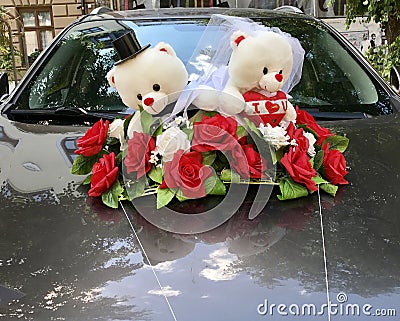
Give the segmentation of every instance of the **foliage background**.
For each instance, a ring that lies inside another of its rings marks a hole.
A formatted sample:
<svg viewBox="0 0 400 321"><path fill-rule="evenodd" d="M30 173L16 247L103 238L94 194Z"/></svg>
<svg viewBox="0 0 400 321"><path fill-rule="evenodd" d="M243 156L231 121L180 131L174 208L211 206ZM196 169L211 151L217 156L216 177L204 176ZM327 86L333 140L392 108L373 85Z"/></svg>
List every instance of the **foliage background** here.
<svg viewBox="0 0 400 321"><path fill-rule="evenodd" d="M364 16L367 23L368 22L373 21L380 24L386 36L387 42L376 48L371 48L367 54L367 58L371 63L381 74L389 82L390 70L393 66L400 66L400 0L347 0L346 7L346 23L348 28L356 19L357 17Z"/></svg>

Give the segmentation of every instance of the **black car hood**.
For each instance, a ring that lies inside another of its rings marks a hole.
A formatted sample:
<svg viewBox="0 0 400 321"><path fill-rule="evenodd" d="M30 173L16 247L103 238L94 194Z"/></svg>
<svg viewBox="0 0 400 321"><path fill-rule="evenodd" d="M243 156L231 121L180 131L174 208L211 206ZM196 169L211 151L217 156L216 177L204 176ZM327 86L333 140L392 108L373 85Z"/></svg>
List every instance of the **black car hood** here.
<svg viewBox="0 0 400 321"><path fill-rule="evenodd" d="M314 305L316 309L315 319L326 319L328 315L323 306L329 300L335 305L356 304L362 309L367 303L372 306L371 313L377 309L396 309L400 314L400 239L399 196L400 150L399 146L400 123L397 114L369 119L328 123L331 129L350 138L350 145L345 155L350 169L347 178L351 184L340 188L336 198L316 193L300 200L280 202L273 196L261 214L253 220L248 219L245 206L227 222L212 231L191 235L180 235L164 231L149 223L135 211L129 202L118 210L107 209L98 199L87 197L87 188L79 185L83 178L69 174L75 139L83 133L83 128L18 124L0 118L0 272L0 286L24 293L24 298L14 297L8 292L0 302L0 316L9 320L21 318L28 320L256 320L280 318L277 308L270 310L272 304L284 304L290 317L289 305L300 307ZM359 316L345 316L350 319L365 320L369 318L361 311ZM331 314L332 319L343 319L337 310Z"/></svg>

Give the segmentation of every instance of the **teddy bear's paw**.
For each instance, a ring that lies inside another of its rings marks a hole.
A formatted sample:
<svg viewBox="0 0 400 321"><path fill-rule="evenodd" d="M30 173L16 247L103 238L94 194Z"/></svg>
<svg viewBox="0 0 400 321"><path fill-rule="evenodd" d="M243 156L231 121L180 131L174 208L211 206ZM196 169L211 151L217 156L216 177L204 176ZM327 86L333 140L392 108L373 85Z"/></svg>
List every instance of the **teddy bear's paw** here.
<svg viewBox="0 0 400 321"><path fill-rule="evenodd" d="M245 110L246 106L246 104L242 96L243 95L238 95L229 91L225 91L225 90L221 93L220 98L220 110L225 114L229 115L233 115L238 114Z"/></svg>
<svg viewBox="0 0 400 321"><path fill-rule="evenodd" d="M196 90L196 96L198 96L194 99L193 104L198 108L202 110L209 111L214 111L218 108L219 102L218 96L218 91L211 87L207 86L199 86Z"/></svg>
<svg viewBox="0 0 400 321"><path fill-rule="evenodd" d="M283 119L283 121L288 123L291 122L295 123L297 115L296 111L292 104L288 101L287 104L287 108L286 113Z"/></svg>
<svg viewBox="0 0 400 321"><path fill-rule="evenodd" d="M129 139L133 137L133 133L135 132L139 132L139 133L143 132L143 129L141 123L140 116L140 112L136 112L131 119L128 126L127 132L127 136Z"/></svg>

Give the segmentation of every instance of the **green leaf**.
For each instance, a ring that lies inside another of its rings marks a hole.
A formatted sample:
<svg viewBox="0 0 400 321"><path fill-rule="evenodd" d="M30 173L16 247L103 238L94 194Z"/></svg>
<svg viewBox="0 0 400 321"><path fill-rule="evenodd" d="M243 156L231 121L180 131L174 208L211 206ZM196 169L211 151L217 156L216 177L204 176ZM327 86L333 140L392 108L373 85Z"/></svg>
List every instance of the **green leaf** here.
<svg viewBox="0 0 400 321"><path fill-rule="evenodd" d="M220 179L219 177L215 177L215 180L213 188L207 193L210 195L225 195L226 193L226 188L224 184Z"/></svg>
<svg viewBox="0 0 400 321"><path fill-rule="evenodd" d="M87 185L91 183L92 174L91 174L89 175L88 175L82 184L83 185Z"/></svg>
<svg viewBox="0 0 400 321"><path fill-rule="evenodd" d="M118 180L112 185L112 187L111 188L102 194L102 200L104 204L112 208L118 208L118 201L123 192L123 188L120 184Z"/></svg>
<svg viewBox="0 0 400 321"><path fill-rule="evenodd" d="M175 192L168 188L163 189L157 188L157 209L159 209L167 205L172 200L175 195Z"/></svg>
<svg viewBox="0 0 400 321"><path fill-rule="evenodd" d="M312 181L315 182L316 185L325 184L329 182L324 179L319 175L316 176L311 178Z"/></svg>
<svg viewBox="0 0 400 321"><path fill-rule="evenodd" d="M163 131L163 127L160 119L160 124L157 128L153 135L155 137L161 135Z"/></svg>
<svg viewBox="0 0 400 321"><path fill-rule="evenodd" d="M204 185L206 194L209 194L212 190L216 184L216 176L210 176L212 177L208 177L204 182Z"/></svg>
<svg viewBox="0 0 400 321"><path fill-rule="evenodd" d="M323 150L319 150L314 157L314 164L313 166L316 171L318 171L322 165L324 156L324 152Z"/></svg>
<svg viewBox="0 0 400 321"><path fill-rule="evenodd" d="M203 111L203 115L210 117L210 118L216 115L218 113L214 111Z"/></svg>
<svg viewBox="0 0 400 321"><path fill-rule="evenodd" d="M276 160L279 162L282 158L284 156L285 152L287 149L287 148L288 147L284 146L280 148L276 151ZM272 155L272 152L271 153Z"/></svg>
<svg viewBox="0 0 400 321"><path fill-rule="evenodd" d="M236 132L237 137L239 138L243 137L247 134L246 130L244 126L238 126Z"/></svg>
<svg viewBox="0 0 400 321"><path fill-rule="evenodd" d="M248 118L244 118L246 124L252 132L254 132L257 136L262 137L261 133L260 132L253 122L251 122Z"/></svg>
<svg viewBox="0 0 400 321"><path fill-rule="evenodd" d="M307 196L308 195L308 191L306 187L297 183L295 183L292 179L288 178L284 179L282 179L279 184L281 195L277 196L279 200L285 200L294 199Z"/></svg>
<svg viewBox="0 0 400 321"><path fill-rule="evenodd" d="M144 133L149 134L150 134L150 130L153 119L152 115L143 110L143 111L140 112L140 119L142 127Z"/></svg>
<svg viewBox="0 0 400 321"><path fill-rule="evenodd" d="M240 181L240 175L234 171L233 171L230 169L223 169L221 173L221 180L227 182L235 183L239 183Z"/></svg>
<svg viewBox="0 0 400 321"><path fill-rule="evenodd" d="M115 145L120 143L119 139L114 137L107 137L106 140L106 145L111 145L109 146Z"/></svg>
<svg viewBox="0 0 400 321"><path fill-rule="evenodd" d="M333 196L335 196L338 189L338 186L333 185L329 183L325 183L327 184L322 184L318 187L320 187L320 189Z"/></svg>
<svg viewBox="0 0 400 321"><path fill-rule="evenodd" d="M154 166L153 166L151 170L148 173L149 178L153 180L155 182L161 184L162 182L163 177L163 173L162 168Z"/></svg>
<svg viewBox="0 0 400 321"><path fill-rule="evenodd" d="M119 165L122 163L123 156L123 152L119 152L116 157L116 164Z"/></svg>
<svg viewBox="0 0 400 321"><path fill-rule="evenodd" d="M329 137L324 140L324 143L329 143L329 149L334 149L338 150L343 153L347 148L349 143L349 139L346 137L338 135L334 135Z"/></svg>
<svg viewBox="0 0 400 321"><path fill-rule="evenodd" d="M127 132L129 124L134 114L133 114L129 116L125 119L123 126L124 130L124 137L127 138Z"/></svg>
<svg viewBox="0 0 400 321"><path fill-rule="evenodd" d="M313 134L316 139L318 139L318 136L315 131L311 129L305 124L296 124L296 128L301 128L305 131Z"/></svg>
<svg viewBox="0 0 400 321"><path fill-rule="evenodd" d="M126 183L126 189L130 200L132 200L135 198L142 196L145 190L146 186L146 179L147 178L143 177L137 181L133 182Z"/></svg>
<svg viewBox="0 0 400 321"><path fill-rule="evenodd" d="M273 146L271 145L269 145L269 149L271 157L273 164L276 164L278 160L277 157L277 152Z"/></svg>
<svg viewBox="0 0 400 321"><path fill-rule="evenodd" d="M202 159L202 164L206 165L210 165L211 166L214 162L217 156L216 152L214 151L210 151L212 152L205 152L201 153L203 158Z"/></svg>
<svg viewBox="0 0 400 321"><path fill-rule="evenodd" d="M188 128L186 127L181 130L187 135L189 141L192 141L194 133L194 132L193 128Z"/></svg>
<svg viewBox="0 0 400 321"><path fill-rule="evenodd" d="M72 175L84 175L89 174L92 170L93 165L106 153L102 150L101 152L93 156L87 157L82 155L78 155L74 161L74 162L70 171Z"/></svg>
<svg viewBox="0 0 400 321"><path fill-rule="evenodd" d="M176 193L175 197L181 202L188 200L189 199L185 197L182 192L181 189L178 189L177 193Z"/></svg>

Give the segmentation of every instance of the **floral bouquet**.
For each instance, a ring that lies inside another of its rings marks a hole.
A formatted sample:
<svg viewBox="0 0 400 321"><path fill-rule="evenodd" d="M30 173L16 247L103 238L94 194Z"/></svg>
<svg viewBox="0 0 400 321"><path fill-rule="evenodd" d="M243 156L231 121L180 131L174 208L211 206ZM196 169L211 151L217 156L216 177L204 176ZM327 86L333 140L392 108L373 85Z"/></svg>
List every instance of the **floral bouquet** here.
<svg viewBox="0 0 400 321"><path fill-rule="evenodd" d="M76 158L71 169L71 174L88 175L83 184L90 184L88 195L94 197L101 197L104 204L116 209L120 200L128 200L155 193L157 197L157 209L166 206L175 198L180 201L202 198L208 195L225 195L230 184L270 184L280 186L279 200L288 200L306 196L320 189L334 196L340 184L349 184L344 177L347 173L345 159L343 154L349 143L348 138L331 133L329 129L320 126L310 114L296 107L297 117L296 123L290 122L288 126L257 125L244 117L226 117L216 112L198 112L192 119L177 117L167 124L161 123L160 119L150 115L144 111L139 112L142 131L129 132L128 128L132 118L116 119L112 122L100 120L91 127L77 142Z"/></svg>

